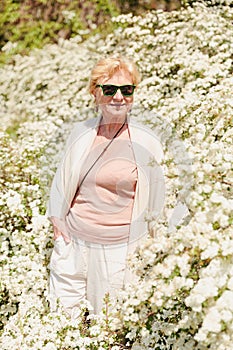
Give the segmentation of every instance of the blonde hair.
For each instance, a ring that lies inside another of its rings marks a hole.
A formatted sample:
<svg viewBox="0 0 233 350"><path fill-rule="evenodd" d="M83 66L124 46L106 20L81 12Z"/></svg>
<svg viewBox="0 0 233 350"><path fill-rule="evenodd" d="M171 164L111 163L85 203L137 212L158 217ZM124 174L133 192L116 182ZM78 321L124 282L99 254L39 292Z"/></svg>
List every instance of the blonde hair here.
<svg viewBox="0 0 233 350"><path fill-rule="evenodd" d="M133 84L137 86L140 81L140 74L135 63L132 61L126 58L120 57L110 57L106 58L100 59L94 67L91 72L91 76L89 84L89 91L92 95L93 94L97 84L98 84L100 79L104 78L108 79L112 77L116 72L120 70L124 70L126 71L131 75Z"/></svg>

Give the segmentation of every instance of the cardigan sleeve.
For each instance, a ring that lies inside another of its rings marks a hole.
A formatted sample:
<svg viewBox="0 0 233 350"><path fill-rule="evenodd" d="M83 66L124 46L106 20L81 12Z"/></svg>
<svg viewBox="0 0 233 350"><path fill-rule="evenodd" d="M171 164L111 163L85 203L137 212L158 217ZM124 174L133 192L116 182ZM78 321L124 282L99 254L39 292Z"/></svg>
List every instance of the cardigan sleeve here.
<svg viewBox="0 0 233 350"><path fill-rule="evenodd" d="M64 155L57 169L54 177L52 183L50 191L50 195L47 208L47 216L48 218L52 217L56 217L60 219L60 220L64 219L64 214L67 210L67 204L68 206L67 200L65 194L65 190L66 172L64 164L66 161L66 155Z"/></svg>
<svg viewBox="0 0 233 350"><path fill-rule="evenodd" d="M70 176L69 171L71 168L72 154L71 156L72 150L72 145L74 141L77 136L78 129L81 125L79 122L69 136L67 140L64 152L60 163L55 173L52 183L50 191L50 195L49 200L47 206L47 210L46 214L49 219L56 218L56 226L63 231L64 230L64 226L63 222L65 218L65 216L69 209L70 205L69 193L68 189Z"/></svg>

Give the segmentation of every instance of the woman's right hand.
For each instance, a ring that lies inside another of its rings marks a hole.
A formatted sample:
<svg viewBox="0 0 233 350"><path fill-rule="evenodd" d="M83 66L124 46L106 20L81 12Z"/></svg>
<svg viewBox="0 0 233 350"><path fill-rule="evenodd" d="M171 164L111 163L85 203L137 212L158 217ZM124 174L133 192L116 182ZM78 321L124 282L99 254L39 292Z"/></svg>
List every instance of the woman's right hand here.
<svg viewBox="0 0 233 350"><path fill-rule="evenodd" d="M65 223L60 219L53 217L50 218L53 228L54 235L53 237L55 241L56 239L57 241L58 237L63 237L64 241L68 243L70 242L70 239L66 232L66 230Z"/></svg>
<svg viewBox="0 0 233 350"><path fill-rule="evenodd" d="M53 230L54 234L53 239L55 240L59 237L63 236L63 234L57 227L53 225Z"/></svg>

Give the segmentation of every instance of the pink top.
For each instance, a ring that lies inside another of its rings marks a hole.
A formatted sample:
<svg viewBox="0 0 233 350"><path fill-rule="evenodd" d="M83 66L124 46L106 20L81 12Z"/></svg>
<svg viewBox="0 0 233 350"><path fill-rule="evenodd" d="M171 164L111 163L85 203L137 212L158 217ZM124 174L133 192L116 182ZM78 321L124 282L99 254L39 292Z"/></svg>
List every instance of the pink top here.
<svg viewBox="0 0 233 350"><path fill-rule="evenodd" d="M127 126L125 126L120 134L115 138L111 144L88 174L81 186L72 207L67 215L66 224L67 231L71 236L76 237L89 242L105 244L122 243L128 240L134 198L137 179L137 169ZM80 182L102 151L110 141L103 136L98 134L85 161L80 174Z"/></svg>

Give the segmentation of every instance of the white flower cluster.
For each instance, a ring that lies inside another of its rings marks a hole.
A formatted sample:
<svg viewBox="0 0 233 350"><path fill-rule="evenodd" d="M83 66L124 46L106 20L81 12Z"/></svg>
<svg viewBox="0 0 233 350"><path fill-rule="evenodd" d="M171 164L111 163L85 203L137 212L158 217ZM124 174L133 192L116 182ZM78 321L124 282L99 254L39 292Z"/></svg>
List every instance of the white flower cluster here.
<svg viewBox="0 0 233 350"><path fill-rule="evenodd" d="M122 15L113 19L118 28L104 39L97 35L80 44L79 38L68 41L62 39L58 45L50 45L41 50L36 50L28 57L15 56L13 64L0 68L0 115L2 123L0 154L2 174L0 182L1 192L0 236L1 264L1 302L0 311L2 328L0 346L4 350L37 350L108 349L117 350L130 348L134 350L163 349L231 350L233 342L233 250L232 148L233 34L232 20L233 10L231 3L219 1L209 7L200 2L173 12L153 11L143 16ZM166 174L166 203L163 214L153 225L154 237L147 240L130 260L129 264L139 279L138 284L129 286L113 301L106 300L106 310L100 315L85 321L85 305L80 309L76 320L71 320L61 311L56 314L50 313L47 304L48 264L52 246L52 232L44 213L50 184L66 138L75 121L91 118L94 113L87 87L91 68L98 59L107 54L123 54L136 61L144 78L135 93L135 107L131 113L142 122L149 125L160 137L165 151L164 170ZM188 206L190 215L182 225L169 230L168 219L179 200Z"/></svg>

